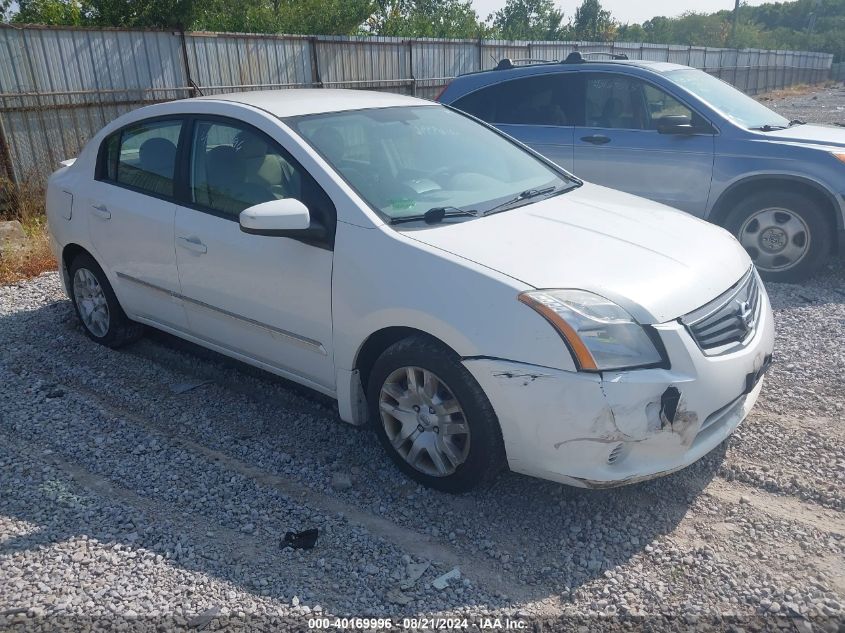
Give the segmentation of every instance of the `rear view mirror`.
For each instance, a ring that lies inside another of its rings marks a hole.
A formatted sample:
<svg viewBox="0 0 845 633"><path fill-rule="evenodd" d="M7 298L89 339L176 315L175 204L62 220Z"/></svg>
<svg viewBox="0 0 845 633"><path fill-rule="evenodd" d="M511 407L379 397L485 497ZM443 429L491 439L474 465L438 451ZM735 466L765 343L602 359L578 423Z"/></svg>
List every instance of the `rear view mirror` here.
<svg viewBox="0 0 845 633"><path fill-rule="evenodd" d="M657 124L657 129L660 134L678 134L676 135L693 134L703 132L703 130L693 126L690 117L683 115L669 115L659 118Z"/></svg>
<svg viewBox="0 0 845 633"><path fill-rule="evenodd" d="M309 209L300 201L293 198L277 199L249 207L241 212L239 216L240 229L244 232L257 235L280 236L295 237L293 233L309 229L311 223Z"/></svg>

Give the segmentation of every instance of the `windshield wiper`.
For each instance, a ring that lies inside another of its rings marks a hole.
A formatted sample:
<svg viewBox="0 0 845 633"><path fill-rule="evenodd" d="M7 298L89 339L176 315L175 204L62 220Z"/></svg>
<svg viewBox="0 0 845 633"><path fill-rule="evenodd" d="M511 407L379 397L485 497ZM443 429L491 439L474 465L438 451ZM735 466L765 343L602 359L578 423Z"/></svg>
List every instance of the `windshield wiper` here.
<svg viewBox="0 0 845 633"><path fill-rule="evenodd" d="M802 120L798 119L794 119L789 122L788 127L794 127L792 126L802 125L806 124L806 122Z"/></svg>
<svg viewBox="0 0 845 633"><path fill-rule="evenodd" d="M388 222L391 224L397 224L418 221L423 221L427 224L436 224L448 217L456 217L467 216L478 217L480 214L475 210L462 209L452 206L433 207L422 214L413 215L393 218Z"/></svg>
<svg viewBox="0 0 845 633"><path fill-rule="evenodd" d="M529 199L548 194L556 193L562 193L570 188L560 188L559 192L557 186L550 186L539 189L529 189L522 192L516 196L485 211L480 215L484 216L501 211L505 210L510 206Z"/></svg>

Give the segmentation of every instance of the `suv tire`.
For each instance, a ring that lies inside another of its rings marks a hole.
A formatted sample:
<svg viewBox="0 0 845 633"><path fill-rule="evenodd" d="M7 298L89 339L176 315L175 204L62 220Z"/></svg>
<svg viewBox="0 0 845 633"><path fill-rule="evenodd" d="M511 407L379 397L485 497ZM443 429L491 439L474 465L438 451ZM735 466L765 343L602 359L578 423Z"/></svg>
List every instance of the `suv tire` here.
<svg viewBox="0 0 845 633"><path fill-rule="evenodd" d="M778 189L756 192L741 200L728 215L725 225L736 237L747 251L762 277L768 281L781 282L796 282L807 278L823 266L831 250L831 231L824 210L811 198L796 192Z"/></svg>

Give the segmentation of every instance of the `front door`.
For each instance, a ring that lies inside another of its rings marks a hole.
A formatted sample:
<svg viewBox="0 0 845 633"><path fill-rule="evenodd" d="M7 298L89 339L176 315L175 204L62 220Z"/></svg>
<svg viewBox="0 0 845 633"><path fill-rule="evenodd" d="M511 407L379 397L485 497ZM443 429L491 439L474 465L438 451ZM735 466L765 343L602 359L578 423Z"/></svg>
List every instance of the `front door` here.
<svg viewBox="0 0 845 633"><path fill-rule="evenodd" d="M284 374L292 375L330 393L335 387L332 347L331 286L333 256L331 240L324 243L307 243L289 238L251 235L241 231L238 220L240 211L254 204L287 197L299 198L309 209L313 221L326 225L332 235L336 216L332 203L323 190L284 149L257 128L227 119L194 119L189 134L188 204L177 207L175 223L176 255L181 287L192 333L202 339Z"/></svg>
<svg viewBox="0 0 845 633"><path fill-rule="evenodd" d="M574 174L585 180L651 199L699 216L704 216L712 178L714 151L714 135L708 123L682 103L661 89L640 79L611 73L591 73L586 77L584 93L584 120L574 129ZM660 118L673 115L687 117L694 126L706 131L693 134L662 134L657 131Z"/></svg>
<svg viewBox="0 0 845 633"><path fill-rule="evenodd" d="M89 233L95 256L109 278L122 307L130 316L139 317L179 329L185 329L187 325L186 313L178 297L180 290L174 250L173 228L176 210L174 199L174 173L178 146L183 123L181 119L167 118L139 122L112 134L103 143L96 177L83 199L83 209L88 217Z"/></svg>

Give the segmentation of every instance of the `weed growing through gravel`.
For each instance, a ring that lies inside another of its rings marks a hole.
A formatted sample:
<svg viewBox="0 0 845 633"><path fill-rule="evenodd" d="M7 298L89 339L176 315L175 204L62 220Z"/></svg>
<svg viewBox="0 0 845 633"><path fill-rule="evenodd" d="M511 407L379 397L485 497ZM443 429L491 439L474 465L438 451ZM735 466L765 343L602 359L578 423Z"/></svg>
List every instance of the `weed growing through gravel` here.
<svg viewBox="0 0 845 633"><path fill-rule="evenodd" d="M21 222L28 238L28 242L24 247L0 256L0 284L10 284L34 277L44 272L56 269L56 262L51 251L45 212L44 187L37 184L37 179L31 178L17 185L6 179L0 179L0 220L17 220Z"/></svg>

